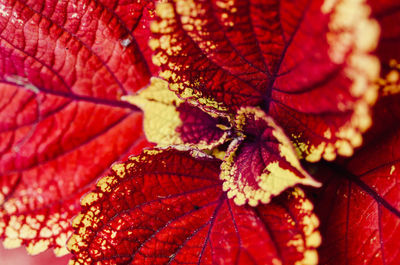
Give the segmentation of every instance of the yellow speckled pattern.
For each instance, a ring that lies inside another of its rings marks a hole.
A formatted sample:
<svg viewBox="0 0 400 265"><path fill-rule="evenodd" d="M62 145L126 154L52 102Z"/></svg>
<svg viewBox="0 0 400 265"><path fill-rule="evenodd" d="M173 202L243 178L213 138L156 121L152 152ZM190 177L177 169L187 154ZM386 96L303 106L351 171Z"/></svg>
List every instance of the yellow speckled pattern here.
<svg viewBox="0 0 400 265"><path fill-rule="evenodd" d="M2 224L0 224L0 231L4 231L6 237L3 242L3 246L8 249L17 248L21 246L24 240L30 240L26 247L28 253L35 255L47 250L50 244L53 244L54 237L56 236L56 242L57 246L53 249L56 256L62 256L69 253L66 247L66 243L69 236L71 235L70 226L67 213L63 214L55 213L47 216L42 214L34 215L13 215L8 222L6 227ZM7 203L8 207L14 202L10 199Z"/></svg>
<svg viewBox="0 0 400 265"><path fill-rule="evenodd" d="M182 123L179 117L179 113L176 109L182 102L174 93L168 89L168 83L162 79L156 78L152 78L151 83L148 87L140 92L136 95L123 97L122 99L131 103L141 108L144 112L144 129L147 139L151 142L157 143L158 146L178 145L184 143L175 129L183 124Z"/></svg>
<svg viewBox="0 0 400 265"><path fill-rule="evenodd" d="M153 77L151 80L151 84L136 95L122 97L122 99L131 103L141 108L144 113L144 129L147 139L152 142L156 143L158 147L164 147L172 145L184 145L184 144L201 149L210 149L225 142L228 136L228 128L223 128L225 131L220 138L212 142L208 142L202 139L196 143L184 142L180 134L177 130L178 128L183 126L183 122L180 117L180 114L177 108L183 103L183 100L179 99L174 92L168 89L168 83L162 79ZM220 129L221 125L216 127Z"/></svg>
<svg viewBox="0 0 400 265"><path fill-rule="evenodd" d="M169 70L162 70L159 75L164 79L172 81L169 87L171 90L177 92L181 98L188 100L191 104L196 105L205 110L211 110L221 112L227 111L227 108L220 102L218 102L213 98L203 95L200 91L191 89L189 84L198 85L203 81L201 80L194 80L190 83L189 81L183 81L181 76L177 75L175 71L182 70L180 65L174 64L168 60L168 56L187 56L182 51L182 46L172 31L173 30L172 26L176 21L173 5L172 3L158 3L156 6L156 14L162 21L153 21L151 25L151 29L153 33L170 34L161 36L159 39L152 39L149 44L153 50L162 49L153 55L153 63L158 66L167 65ZM193 19L197 14L198 10L194 1L184 1L175 1L176 5L176 11L180 15L181 19L185 22L183 26L185 30L191 30L194 28L200 32L205 21L198 19ZM216 49L215 43L205 42L201 44L204 45L203 49L208 50ZM222 6L227 6L221 2Z"/></svg>
<svg viewBox="0 0 400 265"><path fill-rule="evenodd" d="M332 61L336 63L346 65L344 71L346 75L352 82L350 89L351 94L357 99L353 107L354 112L350 120L338 129L334 134L336 141L323 143L317 146L312 145L309 143L300 143L298 146L305 159L311 162L317 162L321 157L330 161L335 159L337 154L345 156L352 156L354 148L362 145L362 138L361 134L371 126L372 122L370 115L370 106L374 104L377 98L378 87L375 82L379 78L380 65L379 60L374 56L370 54L377 47L380 31L379 26L377 22L370 18L370 9L364 0L326 0L321 8L323 13L327 13L331 14L331 20L329 24L329 31L327 35L327 39L330 46L329 54ZM350 56L346 57L344 50L351 50Z"/></svg>
<svg viewBox="0 0 400 265"><path fill-rule="evenodd" d="M302 260L296 262L295 265L314 265L318 264L318 253L316 248L320 246L321 242L321 236L318 230L319 226L319 219L313 212L314 207L311 201L306 198L304 191L299 188L295 188L291 195L298 200L297 201L295 208L299 210L301 215L303 215L300 225L302 227L305 238L297 238L292 240L287 243L288 246L292 245L292 246L296 247L297 251L304 253L304 256Z"/></svg>
<svg viewBox="0 0 400 265"><path fill-rule="evenodd" d="M378 83L381 88L383 95L389 95L396 94L400 92L400 63L398 62L394 59L393 58L390 62L390 67L391 69L389 73L383 78L378 81Z"/></svg>
<svg viewBox="0 0 400 265"><path fill-rule="evenodd" d="M258 174L254 172L248 173L249 171L254 169L254 166L243 172L238 168L242 166L237 160L237 153L242 146L246 145L245 141L246 137L244 133L244 139L235 139L228 149L227 154L221 166L221 171L220 178L224 181L223 186L223 190L227 192L229 198L233 198L237 205L242 205L246 203L252 206L256 206L260 203L268 203L273 197L278 195L285 190L298 184L308 185L318 187L321 185L316 181L302 168L300 163L290 141L286 136L281 128L277 126L271 117L267 116L264 112L257 108L250 107L246 107L239 110L236 119L236 126L238 130L242 129L248 121L248 116L252 115L255 121L262 120L269 126L263 130L271 130L275 141L279 143L275 154L268 154L268 161L261 162L266 164L261 174L254 176L258 186L251 185L247 177L242 175L243 173L250 174ZM284 161L290 165L290 168L283 168L279 161ZM245 163L253 163L249 156ZM252 153L261 152L261 146ZM276 155L276 158L271 156Z"/></svg>

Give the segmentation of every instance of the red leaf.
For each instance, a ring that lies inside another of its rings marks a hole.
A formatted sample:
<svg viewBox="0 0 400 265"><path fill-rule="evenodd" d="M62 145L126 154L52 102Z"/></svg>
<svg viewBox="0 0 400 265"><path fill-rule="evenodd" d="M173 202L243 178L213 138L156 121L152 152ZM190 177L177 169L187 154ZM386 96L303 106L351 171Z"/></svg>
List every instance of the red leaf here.
<svg viewBox="0 0 400 265"><path fill-rule="evenodd" d="M383 64L383 70L387 70L386 68L389 64L390 60L395 59L400 64L400 51L398 48L400 44L400 5L399 1L393 0L368 0L368 2L371 6L372 12L373 17L380 23L381 29L381 33L377 53Z"/></svg>
<svg viewBox="0 0 400 265"><path fill-rule="evenodd" d="M136 43L132 38L129 49L125 38L132 37L130 31L115 12L101 2L95 1L60 1L44 0L40 1L5 1L0 18L0 56L1 63L0 76L3 81L20 84L28 84L41 90L63 95L67 94L78 98L82 97L95 101L99 98L106 101L118 99L123 94L137 90L147 84L150 72ZM142 10L138 9L139 16Z"/></svg>
<svg viewBox="0 0 400 265"><path fill-rule="evenodd" d="M321 230L324 240L320 250L322 264L393 264L397 264L400 259L400 244L398 239L400 235L400 173L399 169L400 153L398 146L400 145L400 133L399 120L397 120L396 125L378 136L367 145L356 153L354 157L343 166L334 165L327 168L322 168L318 174L324 177L325 184L316 197L316 210L321 219L322 225ZM385 112L390 115L389 107Z"/></svg>
<svg viewBox="0 0 400 265"><path fill-rule="evenodd" d="M184 145L190 146L202 149L210 149L225 142L230 133L228 120L215 114L210 115L196 107L192 106L178 98L174 93L168 89L168 83L161 79L152 77L151 84L137 94L129 96L123 97L123 99L139 107L143 110L145 118L144 121L144 130L149 141L157 144L157 146Z"/></svg>
<svg viewBox="0 0 400 265"><path fill-rule="evenodd" d="M368 143L381 139L387 131L393 130L393 125L399 123L400 119L400 94L396 94L392 95L381 95L375 106L373 108L372 116L373 122L373 126L369 129L365 135L365 142Z"/></svg>
<svg viewBox="0 0 400 265"><path fill-rule="evenodd" d="M67 244L74 255L72 264L176 264L180 263L191 264L293 264L297 261L303 264L317 264L315 248L319 245L318 220L312 212L312 205L304 196L302 190L296 190L276 199L270 204L257 207L239 207L227 199L221 188L221 182L218 178L220 161L196 151L184 151L155 149L148 151L123 163L114 166L112 174L100 180L95 191L87 195L82 201L83 211L73 222L76 232Z"/></svg>
<svg viewBox="0 0 400 265"><path fill-rule="evenodd" d="M0 235L6 247L27 246L30 253L37 253L54 246L57 255L66 254L65 242L71 233L70 220L80 209L79 200L82 195L92 188L97 178L107 171L110 165L132 153L136 153L148 144L142 132L142 115L137 108L126 102L120 101L120 95L136 91L148 83L150 72L146 61L133 36L137 25L144 25L142 10L146 9L144 4L120 1L121 5L110 1L22 1L2 1L0 21L0 178ZM136 15L127 17L123 15L128 7L131 14L134 9Z"/></svg>
<svg viewBox="0 0 400 265"><path fill-rule="evenodd" d="M177 130L184 143L198 145L203 142L205 146L212 147L218 144L221 144L226 141L227 136L230 134L227 130L229 128L229 124L227 120L223 117L213 117L208 114L200 109L186 103L180 105L177 109L180 115L180 119L182 120L182 126L178 127Z"/></svg>
<svg viewBox="0 0 400 265"><path fill-rule="evenodd" d="M235 120L237 130L243 134L242 138L237 138L230 144L223 162L221 165L221 173L220 178L224 180L223 187L224 191L228 191L228 198L234 198L235 204L242 205L247 202L252 206L256 206L260 202L265 204L270 202L271 198L280 194L285 190L299 184L315 186L320 188L320 183L316 182L302 167L292 144L280 127L276 125L272 118L266 115L262 110L252 107L247 107L239 110Z"/></svg>
<svg viewBox="0 0 400 265"><path fill-rule="evenodd" d="M400 2L393 0L386 0L382 1L372 0L368 1L371 6L373 16L380 23L381 29L381 34L378 47L376 52L381 62L382 68L381 75L383 78L380 83L384 87L383 90L385 94L391 94L400 92L400 52L398 48L400 45Z"/></svg>
<svg viewBox="0 0 400 265"><path fill-rule="evenodd" d="M369 106L376 99L376 87L371 84L379 77L379 61L367 54L374 49L377 43L379 29L376 23L368 18L369 9L364 3L342 0L332 5L319 0L307 1L240 1L225 3L218 1L182 1L157 4L156 11L158 18L151 26L156 38L150 42L155 52L154 62L161 66L162 71L160 75L171 83L170 88L194 104L199 104L206 110L236 112L241 106L260 106L280 124L309 161L318 161L322 155L329 160L335 159L336 153L348 156L352 154L353 148L361 144L361 133L370 126Z"/></svg>

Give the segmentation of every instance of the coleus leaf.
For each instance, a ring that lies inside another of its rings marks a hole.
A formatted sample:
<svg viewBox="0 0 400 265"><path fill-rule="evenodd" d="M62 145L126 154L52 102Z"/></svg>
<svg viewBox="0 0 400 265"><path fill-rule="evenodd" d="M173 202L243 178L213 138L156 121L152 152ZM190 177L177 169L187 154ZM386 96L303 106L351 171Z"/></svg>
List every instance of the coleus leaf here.
<svg viewBox="0 0 400 265"><path fill-rule="evenodd" d="M370 5L372 11L372 15L379 23L381 27L381 35L379 40L379 44L376 52L383 65L383 70L387 70L387 66L389 66L391 60L396 60L398 64L400 60L400 53L399 49L397 49L400 44L400 28L399 24L400 20L399 16L400 14L400 2L393 0L385 0L381 1L373 0L368 0L368 4Z"/></svg>
<svg viewBox="0 0 400 265"><path fill-rule="evenodd" d="M297 184L311 185L319 188L321 184L314 180L302 167L295 151L290 141L280 127L260 109L252 107L247 107L239 110L235 119L236 129L243 133L243 139L236 138L230 145L221 167L221 173L220 178L224 180L223 189L228 192L227 197L234 198L235 204L242 205L247 202L254 207L260 202L265 203L269 203L272 197L278 195L285 190Z"/></svg>
<svg viewBox="0 0 400 265"><path fill-rule="evenodd" d="M179 264L316 264L318 259L315 248L319 245L318 220L312 212L313 206L299 188L286 193L269 204L256 207L238 206L228 199L221 188L222 184L218 177L220 161L193 149L180 151L172 148L148 150L124 163L115 165L111 173L98 182L96 190L86 195L82 201L83 212L72 221L76 231L68 243L69 248L74 255L72 264Z"/></svg>
<svg viewBox="0 0 400 265"><path fill-rule="evenodd" d="M393 125L398 123L400 120L400 93L393 94L387 95L383 89L380 92L380 96L376 104L374 105L372 114L373 122L373 126L366 132L365 137L366 143L374 142L378 139L382 138L387 132L393 129Z"/></svg>
<svg viewBox="0 0 400 265"><path fill-rule="evenodd" d="M202 149L211 149L225 142L229 135L229 124L226 118L208 114L200 109L190 105L177 97L174 92L168 90L168 83L161 79L152 77L150 85L137 94L123 97L123 99L141 108L144 113L144 129L147 139L151 142L157 143L158 146L181 145L186 145Z"/></svg>
<svg viewBox="0 0 400 265"><path fill-rule="evenodd" d="M67 254L65 244L72 231L70 220L80 209L80 197L92 188L96 179L109 169L111 164L149 145L142 131L142 115L138 108L120 100L120 96L138 90L149 82L149 65L134 38L135 26L141 25L140 31L145 32L142 26L147 23L144 19L145 2L77 1L1 1L0 32L0 140L0 237L4 239L3 244L8 248L26 245L29 252L33 255L53 246L57 255ZM128 5L135 15L128 20L122 14ZM129 44L125 38L132 38Z"/></svg>
<svg viewBox="0 0 400 265"><path fill-rule="evenodd" d="M325 185L318 192L314 192L317 212L321 219L321 232L324 240L320 250L322 264L397 264L400 259L400 245L398 239L400 235L400 173L399 169L400 153L398 147L400 143L399 110L399 93L395 96L383 98L376 106L381 108L375 112L374 126L368 136L368 144L356 152L354 156L341 165L320 166L316 168L315 176L320 176Z"/></svg>
<svg viewBox="0 0 400 265"><path fill-rule="evenodd" d="M264 2L260 1L193 1L173 0L158 4L156 8L157 20L150 25L155 37L150 43L155 52L153 61L163 69L160 75L171 83L169 87L181 96L211 112L226 112L234 113L243 106L259 106L283 127L308 161L318 161L322 156L329 160L334 159L337 153L348 156L352 154L353 148L362 144L361 133L370 126L369 105L375 101L377 88L373 83L379 76L379 62L368 53L373 50L377 43L379 28L376 22L369 18L369 9L363 1L321 1L317 0Z"/></svg>
<svg viewBox="0 0 400 265"><path fill-rule="evenodd" d="M223 190L228 192L228 198L234 198L235 203L242 205L248 202L251 206L256 206L259 202L268 203L272 197L278 195L285 190L298 184L310 185L319 187L319 183L313 180L302 168L292 144L280 127L259 108L249 107L239 109L235 118L223 116L219 117L214 113L207 114L198 108L192 106L178 98L175 93L169 90L167 81L156 78L152 78L151 84L136 95L124 97L124 99L142 108L145 116L144 127L148 139L159 146L184 145L201 149L212 150L213 154L222 159L220 179L224 180ZM224 151L228 143L232 139L226 155Z"/></svg>
<svg viewBox="0 0 400 265"><path fill-rule="evenodd" d="M61 95L68 93L78 97L88 98L88 100L101 99L105 101L117 99L128 91L135 91L146 85L150 74L147 66L136 43L132 40L131 44L127 45L122 38L131 34L114 11L95 1L70 1L56 2L49 0L45 1L3 1L3 14L0 19L1 37L1 77L3 81L15 83L20 82L27 82L38 88Z"/></svg>
<svg viewBox="0 0 400 265"><path fill-rule="evenodd" d="M381 62L382 66L381 75L384 79L379 81L382 86L385 94L391 94L400 92L400 52L398 48L400 44L400 2L393 0L388 0L382 1L370 0L368 2L371 7L373 16L379 23L381 27L381 34L378 47L376 52Z"/></svg>

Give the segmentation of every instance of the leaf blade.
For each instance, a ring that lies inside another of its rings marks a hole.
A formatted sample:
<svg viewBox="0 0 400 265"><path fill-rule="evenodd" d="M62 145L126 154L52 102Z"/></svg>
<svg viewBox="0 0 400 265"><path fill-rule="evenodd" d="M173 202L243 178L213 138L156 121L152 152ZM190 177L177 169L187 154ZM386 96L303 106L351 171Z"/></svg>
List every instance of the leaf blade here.
<svg viewBox="0 0 400 265"><path fill-rule="evenodd" d="M170 148L150 150L124 163L114 166L112 174L97 183L97 189L83 199L83 211L73 222L76 232L69 241L69 247L73 254L72 264L90 264L103 261L131 263L174 264L181 262L197 264L236 264L241 261L268 262L291 264L303 260L313 264L317 262L315 248L319 244L318 221L312 211L312 205L301 190L291 191L273 203L255 208L237 206L227 199L221 189L221 182L218 177L219 160L207 156L194 150L180 151ZM289 213L295 219L287 218ZM261 254L260 247L265 250Z"/></svg>
<svg viewBox="0 0 400 265"><path fill-rule="evenodd" d="M66 241L72 231L68 221L79 211L79 198L92 187L97 177L106 172L111 164L150 145L142 132L142 115L137 107L120 100L121 95L135 92L148 83L150 75L148 55L132 36L138 33L136 27L140 25L141 42L149 37L148 25L149 15L141 14L149 8L146 3L120 1L121 6L105 1L62 1L6 1L2 4L0 47L0 94L1 138L0 151L0 236L7 247L26 246L32 255L53 247L58 255L66 255ZM124 11L129 11L131 17L123 16ZM123 42L127 37L131 43ZM130 8L125 10L122 6Z"/></svg>
<svg viewBox="0 0 400 265"><path fill-rule="evenodd" d="M315 162L322 158L333 160L337 154L350 157L354 148L360 146L362 142L361 134L370 126L369 109L376 99L377 87L372 83L377 80L379 72L379 63L376 58L370 54L377 44L379 28L376 22L369 18L369 7L363 2L354 2L343 0L329 8L329 2L319 1L306 1L293 4L288 1L281 1L267 4L258 2L236 2L224 5L216 1L205 3L197 1L172 1L160 4L157 11L158 17L153 23L152 29L155 39L152 46L155 51L154 62L162 68L160 76L172 83L169 88L193 104L198 105L208 111L226 112L233 114L243 106L260 106L280 124L295 143L306 159ZM353 39L349 43L345 42L346 36L351 35ZM259 10L268 10L265 15L260 15ZM358 19L342 20L343 17L353 17ZM244 34L247 42L241 41ZM244 28L249 29L245 33L241 32ZM250 20L253 24L245 25Z"/></svg>

